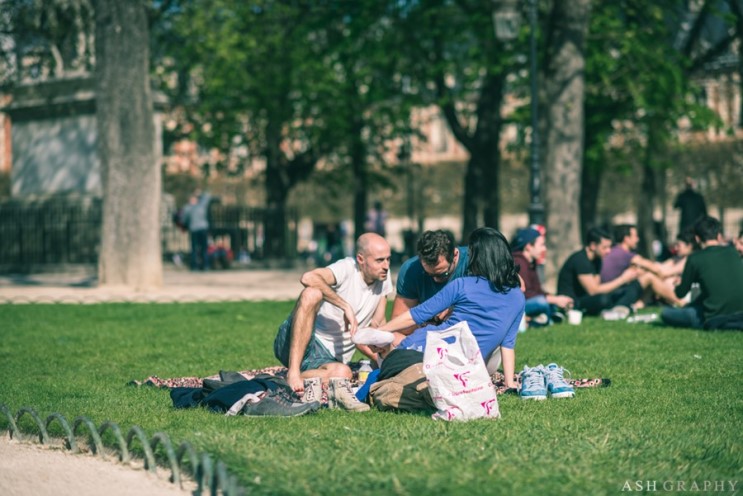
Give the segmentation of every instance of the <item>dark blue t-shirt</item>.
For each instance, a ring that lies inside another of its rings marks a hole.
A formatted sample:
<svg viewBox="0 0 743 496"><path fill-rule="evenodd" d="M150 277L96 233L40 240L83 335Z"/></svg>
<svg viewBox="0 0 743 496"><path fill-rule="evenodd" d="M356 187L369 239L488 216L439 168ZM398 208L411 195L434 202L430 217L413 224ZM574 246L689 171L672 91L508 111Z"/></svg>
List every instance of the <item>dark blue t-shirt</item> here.
<svg viewBox="0 0 743 496"><path fill-rule="evenodd" d="M396 291L398 295L404 298L416 300L421 303L427 300L444 288L448 282L450 282L465 275L468 263L468 248L463 246L458 247L459 253L459 258L457 266L447 281L441 283L437 282L425 272L418 256L413 257L407 260L401 267L397 278Z"/></svg>

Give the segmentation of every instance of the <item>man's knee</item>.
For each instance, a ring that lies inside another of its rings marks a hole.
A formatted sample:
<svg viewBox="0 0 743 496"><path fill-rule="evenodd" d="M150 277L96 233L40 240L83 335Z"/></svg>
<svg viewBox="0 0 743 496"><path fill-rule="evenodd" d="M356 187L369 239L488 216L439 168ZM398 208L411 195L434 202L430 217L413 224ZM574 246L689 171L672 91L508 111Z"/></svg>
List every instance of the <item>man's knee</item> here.
<svg viewBox="0 0 743 496"><path fill-rule="evenodd" d="M330 362L323 365L322 367L326 372L328 378L334 377L332 378L338 377L350 379L352 378L352 373L350 368L346 365L342 363L338 362Z"/></svg>
<svg viewBox="0 0 743 496"><path fill-rule="evenodd" d="M297 309L313 310L318 309L323 300L323 296L322 291L316 288L306 287L301 293L298 299L297 304Z"/></svg>

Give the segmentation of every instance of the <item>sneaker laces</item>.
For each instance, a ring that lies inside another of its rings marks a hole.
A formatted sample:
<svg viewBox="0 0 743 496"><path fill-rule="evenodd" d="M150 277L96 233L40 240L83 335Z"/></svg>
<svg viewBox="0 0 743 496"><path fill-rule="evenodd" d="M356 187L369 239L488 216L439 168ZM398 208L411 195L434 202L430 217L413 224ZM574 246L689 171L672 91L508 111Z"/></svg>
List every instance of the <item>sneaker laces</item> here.
<svg viewBox="0 0 743 496"><path fill-rule="evenodd" d="M285 406L293 406L295 402L291 400L291 399L287 393L281 390L275 390L271 391L268 391L266 397L270 396L278 403Z"/></svg>
<svg viewBox="0 0 743 496"><path fill-rule="evenodd" d="M347 397L345 394L343 401L350 404L361 403L356 397L352 389L350 381L346 380L344 381L340 381L335 384L336 394L336 399L338 399L338 392L347 393Z"/></svg>
<svg viewBox="0 0 743 496"><path fill-rule="evenodd" d="M562 367L556 367L554 368L550 368L546 369L547 377L548 382L554 383L563 383L567 384L567 382L564 378L564 374L566 371L570 377L571 375L570 371L566 370Z"/></svg>
<svg viewBox="0 0 743 496"><path fill-rule="evenodd" d="M522 375L522 380L527 389L530 389L534 386L544 386L543 372L535 367L526 371Z"/></svg>

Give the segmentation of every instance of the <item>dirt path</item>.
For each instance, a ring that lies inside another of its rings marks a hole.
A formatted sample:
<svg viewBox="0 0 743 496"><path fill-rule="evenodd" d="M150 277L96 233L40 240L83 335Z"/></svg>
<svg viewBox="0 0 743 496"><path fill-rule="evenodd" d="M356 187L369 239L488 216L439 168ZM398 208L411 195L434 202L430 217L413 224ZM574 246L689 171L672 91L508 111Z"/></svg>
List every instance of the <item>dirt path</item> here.
<svg viewBox="0 0 743 496"><path fill-rule="evenodd" d="M220 271L197 273L170 268L165 271L163 288L146 293L139 293L125 288L99 288L92 274L80 270L63 273L25 275L0 275L0 303L13 304L44 303L96 303L121 301L162 302L275 300L295 300L302 288L299 280L301 270L264 270ZM189 493L168 482L169 470L160 467L156 476L145 471L121 464L113 457L102 460L89 454L72 454L62 449L52 449L29 442L19 442L10 439L6 433L0 432L0 496L135 496L182 496Z"/></svg>
<svg viewBox="0 0 743 496"><path fill-rule="evenodd" d="M0 439L0 495L7 496L98 496L104 494L108 496L182 496L190 494L189 490L179 488L167 480L169 473L168 469L159 468L156 476L142 469L120 464L114 456L103 460L90 454L72 454L66 450L50 448L36 444L11 440L5 433Z"/></svg>

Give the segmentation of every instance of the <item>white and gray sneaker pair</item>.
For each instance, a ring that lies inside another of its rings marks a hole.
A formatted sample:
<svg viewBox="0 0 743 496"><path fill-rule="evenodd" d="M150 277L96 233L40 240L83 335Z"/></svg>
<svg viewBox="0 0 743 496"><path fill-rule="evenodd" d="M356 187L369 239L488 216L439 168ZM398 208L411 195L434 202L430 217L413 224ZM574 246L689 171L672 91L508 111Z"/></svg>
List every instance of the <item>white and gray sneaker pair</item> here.
<svg viewBox="0 0 743 496"><path fill-rule="evenodd" d="M574 397L574 389L564 378L564 369L556 364L552 363L545 367L541 364L535 367L530 368L525 365L521 375L522 384L520 394L521 398L527 400L531 399L536 400L543 400L547 398L548 394L553 398L570 398Z"/></svg>

